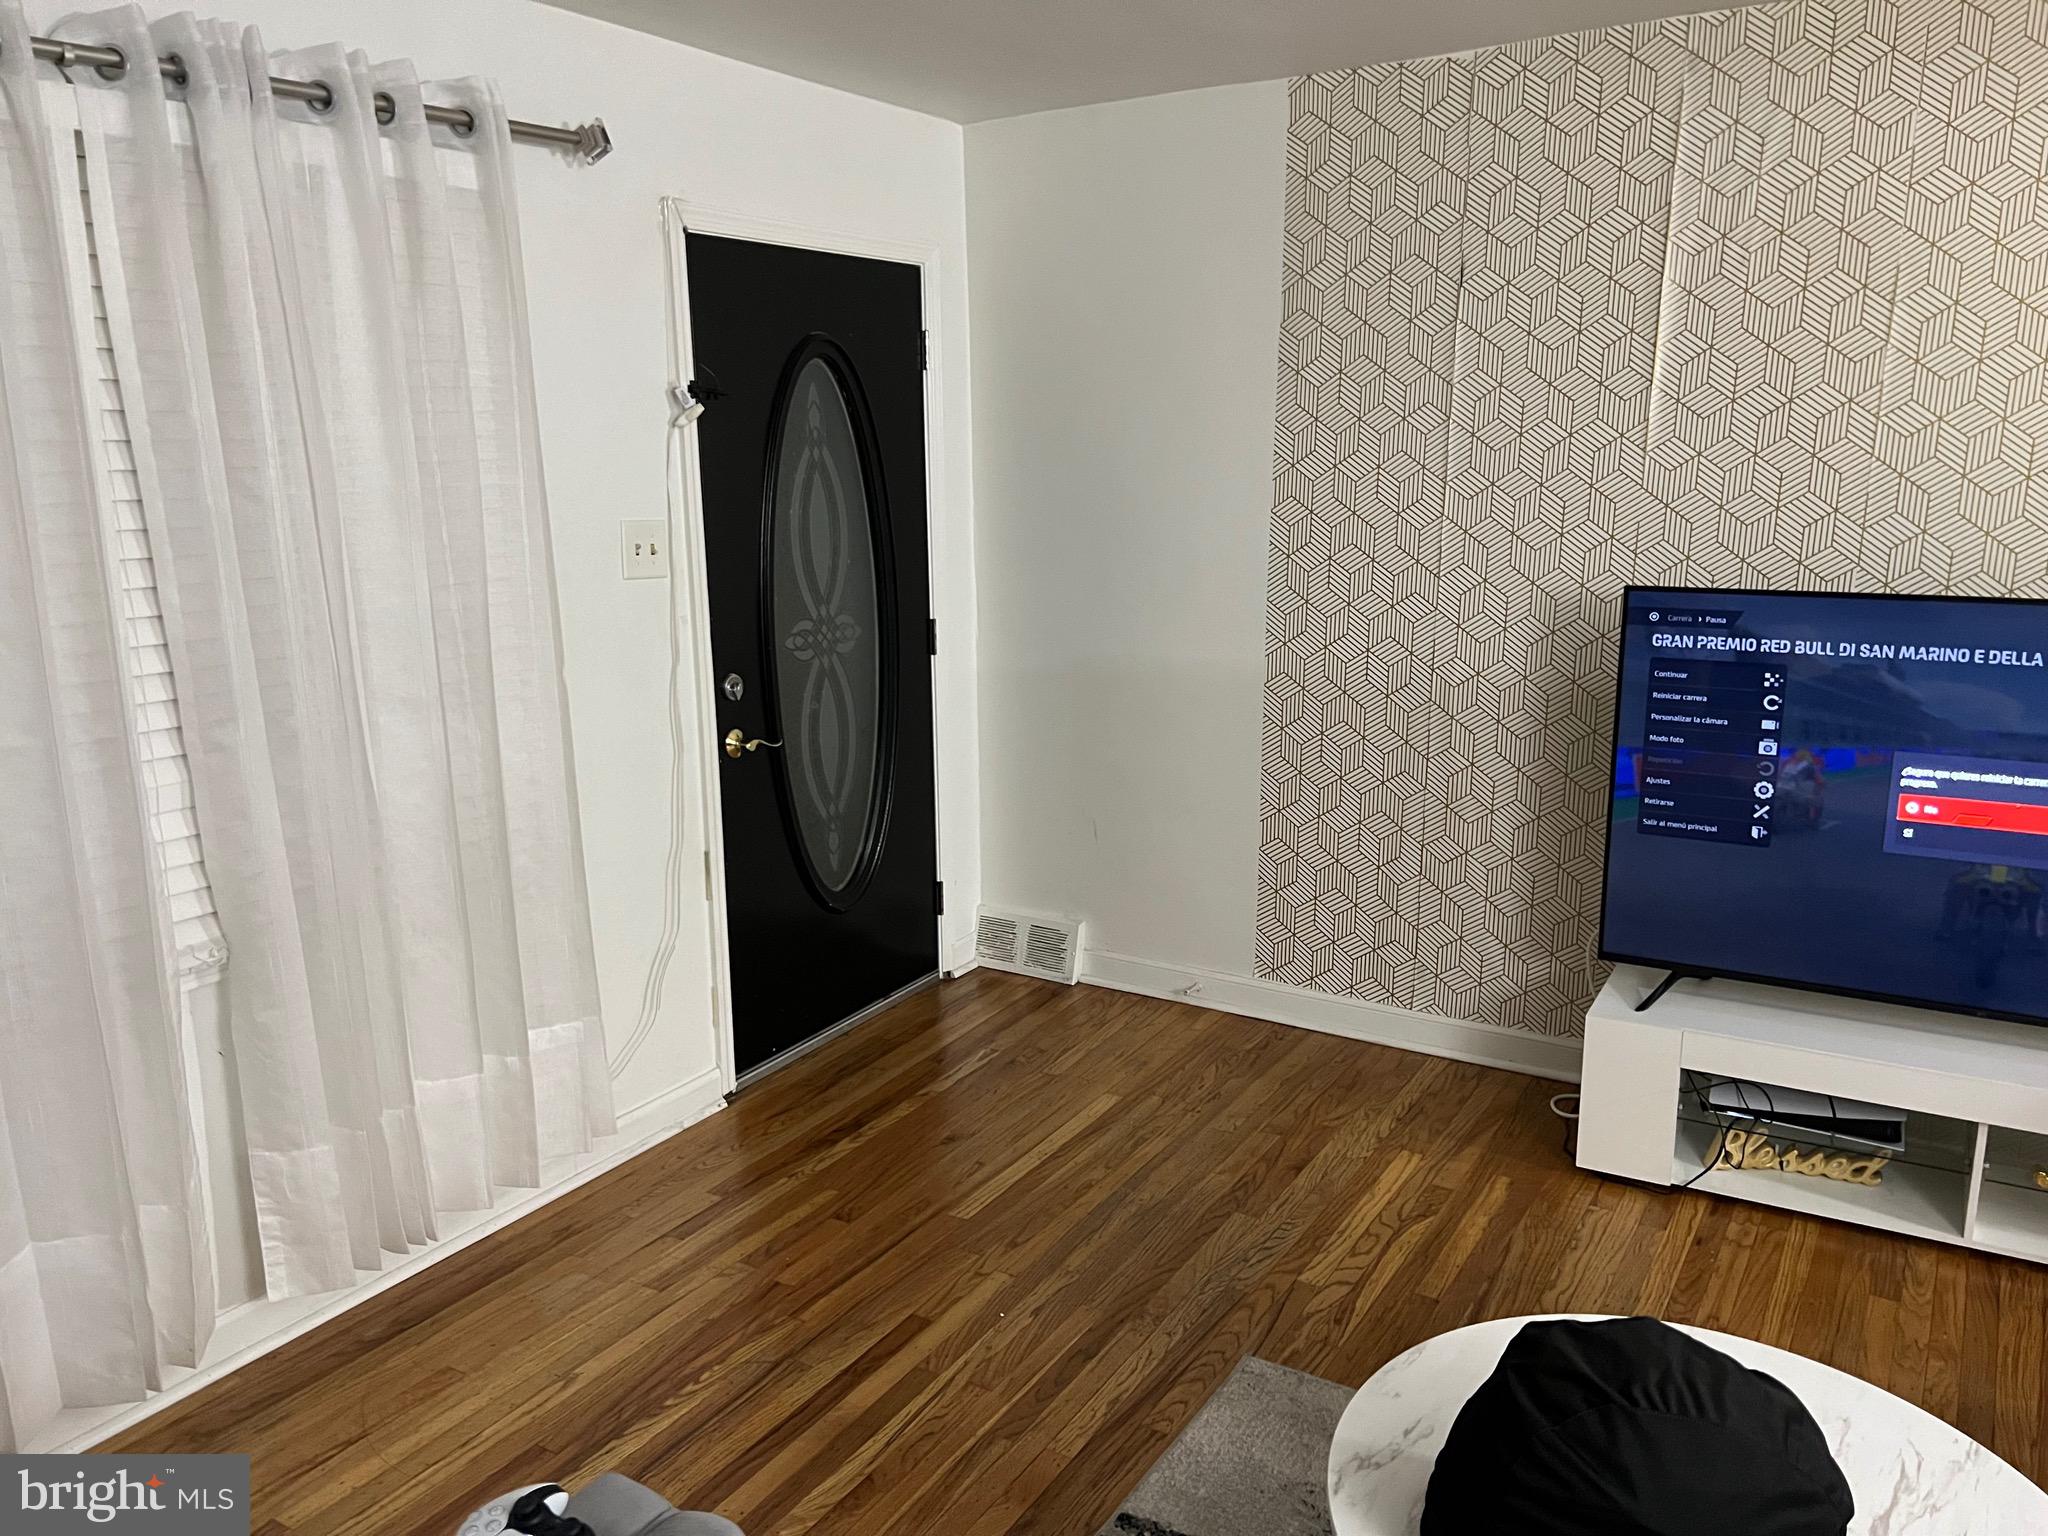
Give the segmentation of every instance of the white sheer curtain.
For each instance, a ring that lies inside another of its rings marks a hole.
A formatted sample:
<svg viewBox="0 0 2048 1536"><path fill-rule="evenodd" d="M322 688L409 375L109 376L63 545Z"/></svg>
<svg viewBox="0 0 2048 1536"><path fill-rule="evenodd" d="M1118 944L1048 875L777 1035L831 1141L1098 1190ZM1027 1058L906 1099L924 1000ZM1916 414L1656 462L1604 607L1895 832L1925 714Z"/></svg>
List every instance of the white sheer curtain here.
<svg viewBox="0 0 2048 1536"><path fill-rule="evenodd" d="M252 31L179 15L153 24L129 7L69 20L65 36L118 45L132 61L177 54L187 78L171 89L148 67L73 80L100 266L181 708L205 860L229 954L225 985L268 1288L272 1297L336 1289L436 1235L438 1214L489 1207L497 1187L538 1185L545 1162L581 1152L612 1126L582 872L532 391L506 115L485 82L418 83L405 64L372 65L338 45L272 56ZM4 696L8 749L52 748L19 714L11 634ZM334 95L325 112L272 97L269 74L322 80ZM89 495L35 512L75 541L96 527ZM10 1229L5 1189L39 1186L15 1133L13 1175L0 1164L0 1258ZM423 98L469 108L477 127L467 136L426 123ZM54 985L79 982L47 942L23 961ZM113 872L93 865L73 874L88 904L109 899ZM0 221L47 186L16 175ZM10 997L8 1026L56 1036L58 1025L17 1017ZM125 1039L134 1004L118 996L111 1033ZM0 65L26 75L10 38ZM0 1339L19 1321L9 1292ZM20 398L8 353L10 412Z"/></svg>
<svg viewBox="0 0 2048 1536"><path fill-rule="evenodd" d="M97 510L72 290L66 279L55 157L73 150L57 143L42 104L20 10L0 3L0 782L7 790L0 816L0 1453L14 1449L61 1407L130 1401L159 1383L164 1366L193 1363L212 1326L212 1277L177 1027L177 989L167 922L155 903L110 575L113 559Z"/></svg>

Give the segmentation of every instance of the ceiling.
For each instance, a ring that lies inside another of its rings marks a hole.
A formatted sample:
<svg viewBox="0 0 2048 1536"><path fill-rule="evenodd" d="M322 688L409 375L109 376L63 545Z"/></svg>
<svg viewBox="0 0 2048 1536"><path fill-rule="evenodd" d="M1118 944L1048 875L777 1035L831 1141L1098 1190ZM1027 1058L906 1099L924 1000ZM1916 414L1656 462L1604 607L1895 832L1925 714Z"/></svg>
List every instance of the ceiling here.
<svg viewBox="0 0 2048 1536"><path fill-rule="evenodd" d="M962 122L1432 54L1713 8L1710 0L545 0L555 5L783 72Z"/></svg>

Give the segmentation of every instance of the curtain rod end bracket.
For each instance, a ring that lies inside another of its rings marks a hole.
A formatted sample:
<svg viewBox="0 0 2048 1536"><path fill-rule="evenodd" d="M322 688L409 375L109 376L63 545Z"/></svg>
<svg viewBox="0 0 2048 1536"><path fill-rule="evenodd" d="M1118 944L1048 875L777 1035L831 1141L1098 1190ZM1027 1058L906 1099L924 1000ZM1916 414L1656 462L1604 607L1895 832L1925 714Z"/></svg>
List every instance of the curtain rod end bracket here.
<svg viewBox="0 0 2048 1536"><path fill-rule="evenodd" d="M597 118L578 127L576 151L585 164L594 165L612 152L613 144L611 137L602 119Z"/></svg>

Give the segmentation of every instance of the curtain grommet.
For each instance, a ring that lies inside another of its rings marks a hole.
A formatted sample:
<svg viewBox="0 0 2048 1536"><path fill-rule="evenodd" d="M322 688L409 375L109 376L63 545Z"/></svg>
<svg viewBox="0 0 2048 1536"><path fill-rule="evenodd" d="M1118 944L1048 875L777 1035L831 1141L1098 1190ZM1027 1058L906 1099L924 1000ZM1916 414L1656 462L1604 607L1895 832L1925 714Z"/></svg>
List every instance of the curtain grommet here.
<svg viewBox="0 0 2048 1536"><path fill-rule="evenodd" d="M112 81L120 79L126 72L128 66L124 51L115 45L108 44L95 51L111 52L117 57L114 62L98 63L93 66L96 74L103 80Z"/></svg>
<svg viewBox="0 0 2048 1536"><path fill-rule="evenodd" d="M338 98L333 86L322 80L315 80L308 83L317 88L322 94L317 96L309 95L305 98L305 104L310 112L323 116L332 114L338 104Z"/></svg>

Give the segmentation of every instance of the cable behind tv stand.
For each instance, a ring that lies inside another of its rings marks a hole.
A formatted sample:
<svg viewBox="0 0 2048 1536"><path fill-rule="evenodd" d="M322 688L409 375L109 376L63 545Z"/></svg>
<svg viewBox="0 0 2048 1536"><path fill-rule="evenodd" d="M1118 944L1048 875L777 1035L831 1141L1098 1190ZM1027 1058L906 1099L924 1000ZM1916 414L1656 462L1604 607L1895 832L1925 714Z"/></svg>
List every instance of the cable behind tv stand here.
<svg viewBox="0 0 2048 1536"><path fill-rule="evenodd" d="M1580 1168L1659 1185L1688 1184L1694 1189L2048 1264L2048 1190L2034 1176L2048 1177L2048 1029L1686 974L1696 985L1671 993L1669 976L1626 964L1617 968L1587 1014L1577 1154ZM1686 1074L1748 1080L1902 1108L1909 1113L1907 1150L1889 1164L1877 1186L1760 1169L1703 1169L1717 1132L1683 1090Z"/></svg>

